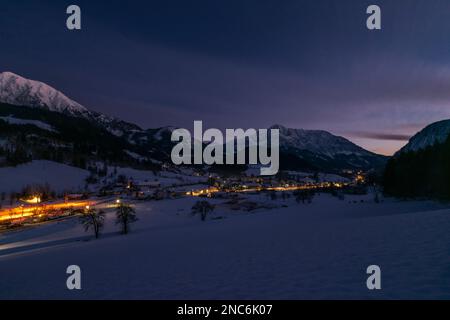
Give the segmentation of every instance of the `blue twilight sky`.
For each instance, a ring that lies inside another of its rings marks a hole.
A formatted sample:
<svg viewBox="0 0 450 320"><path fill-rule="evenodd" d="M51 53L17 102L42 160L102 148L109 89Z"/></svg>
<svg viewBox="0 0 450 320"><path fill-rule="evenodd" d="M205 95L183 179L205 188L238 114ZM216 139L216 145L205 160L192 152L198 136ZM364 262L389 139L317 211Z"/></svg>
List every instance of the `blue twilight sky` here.
<svg viewBox="0 0 450 320"><path fill-rule="evenodd" d="M264 128L276 123L295 128L322 129L341 135L372 151L390 154L403 145L408 137L431 122L450 117L450 0L393 0L385 1L345 0L270 0L214 0L86 1L0 0L0 71L11 71L26 77L46 82L89 108L134 122L146 128L167 125L191 127L194 120L204 120L204 127L232 128L243 127ZM82 12L82 31L68 31L65 26L66 7L71 4L80 5ZM366 7L376 3L382 8L382 31L366 30Z"/></svg>

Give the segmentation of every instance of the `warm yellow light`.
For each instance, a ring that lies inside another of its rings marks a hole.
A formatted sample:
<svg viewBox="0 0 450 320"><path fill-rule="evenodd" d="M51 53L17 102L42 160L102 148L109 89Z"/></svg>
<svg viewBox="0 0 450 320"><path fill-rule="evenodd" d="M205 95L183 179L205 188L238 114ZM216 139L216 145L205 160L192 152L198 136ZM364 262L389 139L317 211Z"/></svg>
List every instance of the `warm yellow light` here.
<svg viewBox="0 0 450 320"><path fill-rule="evenodd" d="M20 205L20 206L13 208L4 209L0 209L0 221L11 221L16 219L20 219L26 217L30 217L36 215L36 211L39 207L38 205L28 206ZM49 210L55 209L56 210L72 208L78 208L89 207L86 201L74 201L69 203L63 202L65 203L59 203L47 204L45 208Z"/></svg>
<svg viewBox="0 0 450 320"><path fill-rule="evenodd" d="M25 199L21 201L23 201L30 204L36 204L41 202L41 201L40 197L36 196L30 199Z"/></svg>

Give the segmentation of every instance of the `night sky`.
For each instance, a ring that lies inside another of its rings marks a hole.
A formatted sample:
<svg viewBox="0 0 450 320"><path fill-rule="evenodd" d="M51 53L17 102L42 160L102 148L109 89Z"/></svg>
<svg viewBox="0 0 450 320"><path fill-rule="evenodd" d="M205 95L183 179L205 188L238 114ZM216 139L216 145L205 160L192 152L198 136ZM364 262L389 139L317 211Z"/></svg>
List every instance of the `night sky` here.
<svg viewBox="0 0 450 320"><path fill-rule="evenodd" d="M294 128L322 129L341 135L372 151L390 154L402 146L411 135L433 121L450 118L450 0L412 1L317 0L305 1L222 0L162 1L78 1L0 0L0 71L10 71L26 77L48 83L89 108L136 123L145 128L169 125L191 128L194 120L203 120L204 127L231 128L265 128L275 123ZM366 7L371 4L380 5L382 12L382 31L369 31L366 27ZM66 7L71 4L80 5L82 12L82 31L66 30Z"/></svg>

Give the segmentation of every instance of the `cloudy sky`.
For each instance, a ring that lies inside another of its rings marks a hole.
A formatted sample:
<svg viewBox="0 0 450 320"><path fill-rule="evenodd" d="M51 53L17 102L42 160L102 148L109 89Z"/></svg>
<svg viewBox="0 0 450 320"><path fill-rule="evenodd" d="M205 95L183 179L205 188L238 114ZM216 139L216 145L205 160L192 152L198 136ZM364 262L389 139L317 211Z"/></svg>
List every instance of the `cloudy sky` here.
<svg viewBox="0 0 450 320"><path fill-rule="evenodd" d="M0 71L11 71L26 77L46 82L89 108L134 122L146 128L171 125L191 128L194 120L204 120L204 127L231 128L264 128L276 123L295 128L322 129L341 135L372 151L389 155L403 145L411 135L433 121L450 118L450 2L445 0L422 1L416 0L365 1L291 0L211 0L181 1L163 0L141 1L61 1L20 0L0 2ZM66 6L77 3L82 9L82 31L66 30ZM382 9L382 31L366 30L366 7L377 3Z"/></svg>

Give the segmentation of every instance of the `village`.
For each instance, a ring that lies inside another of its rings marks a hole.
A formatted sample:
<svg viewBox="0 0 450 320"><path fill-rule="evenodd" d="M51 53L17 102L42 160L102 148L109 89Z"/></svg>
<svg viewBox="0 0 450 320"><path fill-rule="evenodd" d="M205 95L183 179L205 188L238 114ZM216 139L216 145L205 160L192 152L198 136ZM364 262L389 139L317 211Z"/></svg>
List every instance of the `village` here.
<svg viewBox="0 0 450 320"><path fill-rule="evenodd" d="M325 192L363 194L367 192L364 173L360 171L356 172L350 171L344 172L340 175L318 173L282 172L276 176L257 176L250 174L223 176L214 173L194 171L185 172L179 170L175 172L166 171L166 177L163 172L159 176L149 175L148 179L141 175L138 180L132 176L118 175L102 181L94 186L82 192L77 192L58 194L52 191L50 186L28 186L20 193L11 194L9 201L5 205L6 195L2 195L2 204L0 208L0 231L64 218L81 214L88 208L96 207L109 208L113 206L119 201L124 201L128 203L177 199L183 197L197 197L227 199L236 199L237 194L266 194L268 199L276 199L279 193L281 198L293 196L308 197L300 192ZM256 204L240 206L235 206L236 210L243 209L250 211Z"/></svg>

